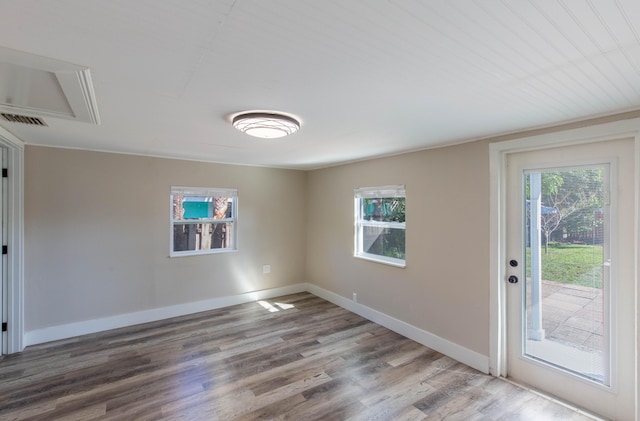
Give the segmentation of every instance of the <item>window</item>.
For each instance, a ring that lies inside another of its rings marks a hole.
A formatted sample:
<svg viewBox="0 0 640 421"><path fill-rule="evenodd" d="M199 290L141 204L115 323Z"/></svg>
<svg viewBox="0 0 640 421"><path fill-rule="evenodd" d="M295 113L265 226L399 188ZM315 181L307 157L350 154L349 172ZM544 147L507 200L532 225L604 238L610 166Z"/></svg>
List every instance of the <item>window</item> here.
<svg viewBox="0 0 640 421"><path fill-rule="evenodd" d="M406 229L405 214L405 201L406 195L404 186L385 186L381 187L360 188L355 190L354 194L355 200L355 257L366 259L401 267L405 267L405 233Z"/></svg>
<svg viewBox="0 0 640 421"><path fill-rule="evenodd" d="M170 256L178 256L226 252L236 250L237 194L237 189L172 187L170 199L171 224L170 247Z"/></svg>

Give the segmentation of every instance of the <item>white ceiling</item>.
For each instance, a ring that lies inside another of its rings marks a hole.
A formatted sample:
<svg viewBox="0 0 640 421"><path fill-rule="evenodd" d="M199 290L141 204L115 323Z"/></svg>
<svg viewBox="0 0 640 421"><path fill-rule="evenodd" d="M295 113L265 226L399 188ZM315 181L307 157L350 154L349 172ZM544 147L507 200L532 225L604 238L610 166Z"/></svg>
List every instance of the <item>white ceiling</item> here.
<svg viewBox="0 0 640 421"><path fill-rule="evenodd" d="M0 45L14 49L90 68L101 121L100 125L46 117L47 128L0 121L0 125L29 144L33 144L278 167L308 169L377 156L461 142L494 135L640 109L640 0L125 0L93 1L81 0L0 0ZM228 122L231 114L255 109L283 111L299 117L303 125L299 133L280 139L264 141L237 132Z"/></svg>

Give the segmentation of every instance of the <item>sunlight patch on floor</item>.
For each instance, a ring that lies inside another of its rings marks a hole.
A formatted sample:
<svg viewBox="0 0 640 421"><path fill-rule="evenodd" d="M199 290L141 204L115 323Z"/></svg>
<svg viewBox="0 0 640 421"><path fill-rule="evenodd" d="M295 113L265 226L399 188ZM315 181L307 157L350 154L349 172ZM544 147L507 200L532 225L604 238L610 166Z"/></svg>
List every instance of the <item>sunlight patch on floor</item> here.
<svg viewBox="0 0 640 421"><path fill-rule="evenodd" d="M277 312L281 310L285 310L290 309L295 307L295 306L291 304L281 303L276 302L275 305L263 300L258 301L258 303L264 308L270 312Z"/></svg>

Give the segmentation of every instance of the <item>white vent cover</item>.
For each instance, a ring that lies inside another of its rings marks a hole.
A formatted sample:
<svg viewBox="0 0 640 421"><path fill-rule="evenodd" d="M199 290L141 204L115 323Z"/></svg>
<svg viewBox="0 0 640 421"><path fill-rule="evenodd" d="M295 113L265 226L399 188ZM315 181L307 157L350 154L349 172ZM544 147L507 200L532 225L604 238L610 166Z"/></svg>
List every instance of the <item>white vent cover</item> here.
<svg viewBox="0 0 640 421"><path fill-rule="evenodd" d="M15 114L4 113L0 113L0 115L5 121L24 124L40 126L48 126L45 121L41 118L37 117L33 117Z"/></svg>
<svg viewBox="0 0 640 421"><path fill-rule="evenodd" d="M34 55L0 46L0 111L13 115L36 117L46 116L74 120L96 124L100 124L100 120L89 68Z"/></svg>

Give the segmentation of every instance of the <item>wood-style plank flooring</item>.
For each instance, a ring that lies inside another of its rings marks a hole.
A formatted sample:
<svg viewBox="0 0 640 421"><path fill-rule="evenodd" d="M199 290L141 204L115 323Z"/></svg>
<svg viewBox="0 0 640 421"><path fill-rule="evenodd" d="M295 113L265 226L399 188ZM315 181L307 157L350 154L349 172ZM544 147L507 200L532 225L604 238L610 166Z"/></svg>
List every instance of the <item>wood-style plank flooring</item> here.
<svg viewBox="0 0 640 421"><path fill-rule="evenodd" d="M503 380L483 374L389 330L308 293L300 293L258 303L251 303L29 347L22 354L8 356L0 361L0 420L316 420L590 420L586 416Z"/></svg>

